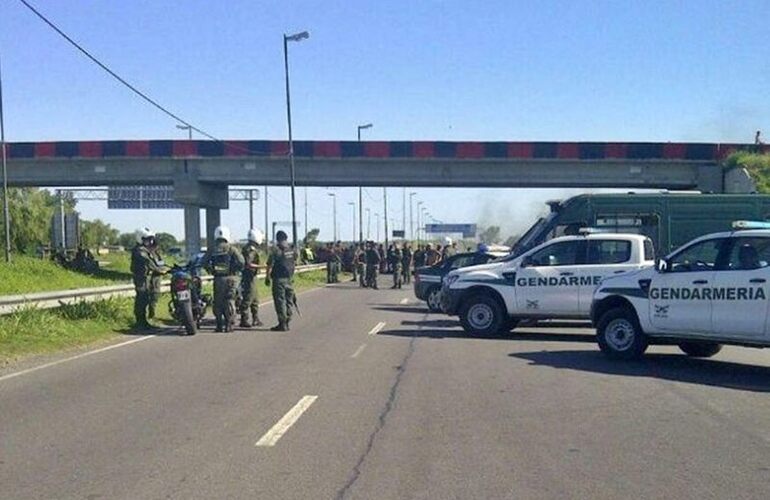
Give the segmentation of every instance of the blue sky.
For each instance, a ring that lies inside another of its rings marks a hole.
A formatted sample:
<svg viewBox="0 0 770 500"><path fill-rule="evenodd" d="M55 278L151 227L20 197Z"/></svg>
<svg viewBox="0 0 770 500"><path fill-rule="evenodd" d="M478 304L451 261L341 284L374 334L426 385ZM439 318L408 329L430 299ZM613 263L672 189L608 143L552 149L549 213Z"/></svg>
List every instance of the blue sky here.
<svg viewBox="0 0 770 500"><path fill-rule="evenodd" d="M310 30L311 39L291 47L293 113L297 139L351 139L358 123L373 122L376 127L364 133L367 139L709 141L750 142L756 129L770 129L770 67L768 27L770 1L496 1L245 1L162 0L88 1L33 0L34 5L129 80L186 119L220 138L285 138L281 33ZM66 44L15 0L0 2L0 53L3 59L7 138L12 141L183 137L174 122L133 96ZM510 232L527 225L544 199L563 196L566 192L550 190L419 190L419 196L437 219L458 222L504 222ZM126 231L148 220L159 229L181 234L181 212L107 212L101 203L82 203L85 217L100 216ZM331 200L324 189L310 189L311 226L322 226L322 236L331 237ZM352 230L348 202L357 199L356 190L338 188L338 223L343 237ZM244 204L236 204L222 216L238 232L245 232L248 220ZM288 219L287 190L275 188L270 218ZM381 189L369 189L364 202L380 213ZM395 223L400 226L401 189L393 189ZM260 204L255 220L264 220Z"/></svg>

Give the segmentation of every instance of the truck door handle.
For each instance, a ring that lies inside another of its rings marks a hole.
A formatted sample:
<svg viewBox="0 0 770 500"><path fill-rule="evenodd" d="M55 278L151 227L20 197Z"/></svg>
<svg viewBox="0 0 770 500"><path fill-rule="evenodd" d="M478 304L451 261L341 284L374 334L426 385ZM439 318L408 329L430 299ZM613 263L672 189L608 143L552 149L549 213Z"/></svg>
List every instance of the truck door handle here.
<svg viewBox="0 0 770 500"><path fill-rule="evenodd" d="M750 283L765 283L766 281L766 279L760 278L750 279Z"/></svg>
<svg viewBox="0 0 770 500"><path fill-rule="evenodd" d="M706 280L696 280L691 283L695 284L699 284L698 285L702 284L706 284L709 282Z"/></svg>
<svg viewBox="0 0 770 500"><path fill-rule="evenodd" d="M574 273L570 272L562 272L561 271L560 276L573 276Z"/></svg>

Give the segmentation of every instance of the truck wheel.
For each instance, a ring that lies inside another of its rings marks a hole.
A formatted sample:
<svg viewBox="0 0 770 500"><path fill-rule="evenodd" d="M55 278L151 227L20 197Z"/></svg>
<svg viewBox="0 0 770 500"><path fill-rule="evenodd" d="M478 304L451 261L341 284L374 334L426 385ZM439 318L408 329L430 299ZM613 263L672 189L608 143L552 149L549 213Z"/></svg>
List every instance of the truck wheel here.
<svg viewBox="0 0 770 500"><path fill-rule="evenodd" d="M489 295L483 294L474 295L463 301L460 312L460 322L465 331L473 335L482 336L489 336L496 335L503 331L507 316L499 302Z"/></svg>
<svg viewBox="0 0 770 500"><path fill-rule="evenodd" d="M432 312L441 312L441 289L438 287L432 287L429 291L426 301L429 309Z"/></svg>
<svg viewBox="0 0 770 500"><path fill-rule="evenodd" d="M723 349L721 344L709 342L683 342L679 344L679 348L686 354L691 357L707 358L715 355Z"/></svg>
<svg viewBox="0 0 770 500"><path fill-rule="evenodd" d="M635 359L640 357L648 347L648 339L640 327L636 314L633 310L623 307L619 307L607 311L600 319L597 326L597 341L601 351L610 357L618 359Z"/></svg>

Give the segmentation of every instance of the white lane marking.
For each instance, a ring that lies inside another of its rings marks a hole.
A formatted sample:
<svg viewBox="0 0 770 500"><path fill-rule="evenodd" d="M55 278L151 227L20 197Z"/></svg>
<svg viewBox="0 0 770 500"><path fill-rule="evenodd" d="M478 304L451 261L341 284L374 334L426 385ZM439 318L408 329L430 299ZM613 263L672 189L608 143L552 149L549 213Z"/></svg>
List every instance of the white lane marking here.
<svg viewBox="0 0 770 500"><path fill-rule="evenodd" d="M367 334L371 335L375 335L383 329L386 324L386 322L379 322L376 326L372 328L372 330Z"/></svg>
<svg viewBox="0 0 770 500"><path fill-rule="evenodd" d="M23 375L54 366L110 350L158 337L158 335L148 335L138 338L90 351L74 356L37 366L21 371L8 374L0 377L0 382ZM296 294L301 295L323 289L322 287L315 287ZM262 306L273 303L273 299L259 304Z"/></svg>
<svg viewBox="0 0 770 500"><path fill-rule="evenodd" d="M137 338L124 342L108 346L76 355L71 357L51 362L24 370L5 375L0 377L0 382L19 376L68 362L83 358L89 356L136 343L157 337L157 335L150 335L138 338Z"/></svg>
<svg viewBox="0 0 770 500"><path fill-rule="evenodd" d="M296 423L301 416L315 401L319 397L316 395L306 395L291 409L264 435L260 439L254 446L273 447L280 438Z"/></svg>
<svg viewBox="0 0 770 500"><path fill-rule="evenodd" d="M351 356L351 358L355 358L359 356L363 351L366 347L366 344L362 344Z"/></svg>
<svg viewBox="0 0 770 500"><path fill-rule="evenodd" d="M401 306L402 305L404 305L408 304L409 300L408 298L405 298L400 301Z"/></svg>

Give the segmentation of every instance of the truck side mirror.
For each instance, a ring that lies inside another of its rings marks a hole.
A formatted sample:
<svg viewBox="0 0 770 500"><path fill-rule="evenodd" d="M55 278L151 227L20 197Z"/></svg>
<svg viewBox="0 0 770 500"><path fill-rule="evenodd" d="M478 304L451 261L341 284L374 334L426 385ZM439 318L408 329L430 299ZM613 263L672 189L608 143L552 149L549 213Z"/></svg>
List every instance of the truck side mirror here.
<svg viewBox="0 0 770 500"><path fill-rule="evenodd" d="M658 272L662 273L667 272L669 268L669 264L665 259L661 258L660 258L656 260L656 262L655 267Z"/></svg>

